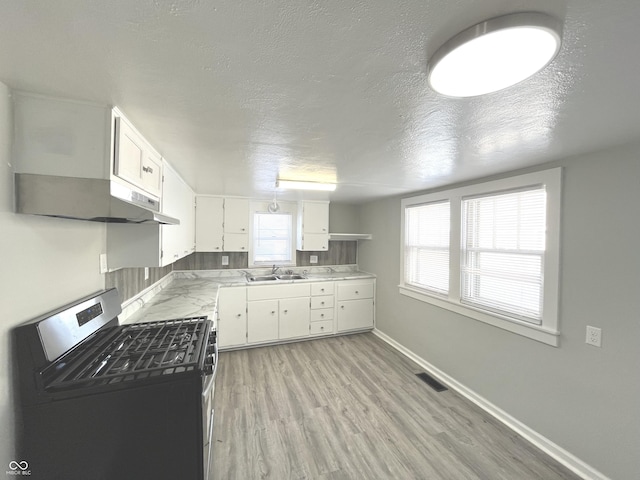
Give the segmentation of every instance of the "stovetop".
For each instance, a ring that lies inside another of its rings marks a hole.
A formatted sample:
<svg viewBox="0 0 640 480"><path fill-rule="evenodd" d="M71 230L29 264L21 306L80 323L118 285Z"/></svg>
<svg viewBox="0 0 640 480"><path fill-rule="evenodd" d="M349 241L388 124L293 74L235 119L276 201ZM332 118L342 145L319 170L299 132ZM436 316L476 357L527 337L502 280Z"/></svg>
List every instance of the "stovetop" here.
<svg viewBox="0 0 640 480"><path fill-rule="evenodd" d="M188 318L118 326L104 329L82 343L42 371L42 378L45 391L52 392L95 386L116 386L125 382L136 382L170 375L209 372L213 367L215 332L211 330L212 322L205 317Z"/></svg>

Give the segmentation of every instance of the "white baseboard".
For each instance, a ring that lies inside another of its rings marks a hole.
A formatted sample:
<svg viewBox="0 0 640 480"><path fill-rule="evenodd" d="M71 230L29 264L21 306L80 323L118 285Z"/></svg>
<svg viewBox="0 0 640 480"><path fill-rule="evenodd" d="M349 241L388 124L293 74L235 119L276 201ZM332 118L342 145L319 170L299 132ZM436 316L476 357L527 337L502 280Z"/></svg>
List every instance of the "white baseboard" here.
<svg viewBox="0 0 640 480"><path fill-rule="evenodd" d="M609 478L580 459L521 422L456 380L414 353L378 329L374 329L373 333L378 337L422 367L439 380L481 408L511 429L585 480L610 480Z"/></svg>

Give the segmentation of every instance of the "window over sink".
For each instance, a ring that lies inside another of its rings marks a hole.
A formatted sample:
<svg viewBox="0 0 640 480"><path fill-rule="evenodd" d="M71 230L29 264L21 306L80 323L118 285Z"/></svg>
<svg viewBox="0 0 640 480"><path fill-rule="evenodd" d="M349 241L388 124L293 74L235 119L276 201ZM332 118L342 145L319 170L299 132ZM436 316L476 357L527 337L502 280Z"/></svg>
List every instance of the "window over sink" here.
<svg viewBox="0 0 640 480"><path fill-rule="evenodd" d="M253 265L290 265L294 263L293 254L293 215L287 212L281 213L271 213L255 212L253 218L253 231L251 252Z"/></svg>

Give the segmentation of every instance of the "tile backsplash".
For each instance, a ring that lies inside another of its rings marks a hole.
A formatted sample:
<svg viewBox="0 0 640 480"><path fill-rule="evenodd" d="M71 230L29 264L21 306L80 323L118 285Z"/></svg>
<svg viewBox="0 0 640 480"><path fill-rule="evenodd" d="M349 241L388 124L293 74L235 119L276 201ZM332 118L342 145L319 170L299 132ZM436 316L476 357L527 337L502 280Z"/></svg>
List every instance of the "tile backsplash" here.
<svg viewBox="0 0 640 480"><path fill-rule="evenodd" d="M237 269L248 268L248 252L195 252L166 267L149 268L149 278L145 280L145 268L124 268L105 274L105 288L117 288L124 301L128 300L160 280L172 271ZM296 266L349 265L357 264L357 241L330 241L328 251L312 252L296 251ZM229 256L229 265L222 266L222 256ZM310 259L311 255L318 256L318 263L311 264Z"/></svg>

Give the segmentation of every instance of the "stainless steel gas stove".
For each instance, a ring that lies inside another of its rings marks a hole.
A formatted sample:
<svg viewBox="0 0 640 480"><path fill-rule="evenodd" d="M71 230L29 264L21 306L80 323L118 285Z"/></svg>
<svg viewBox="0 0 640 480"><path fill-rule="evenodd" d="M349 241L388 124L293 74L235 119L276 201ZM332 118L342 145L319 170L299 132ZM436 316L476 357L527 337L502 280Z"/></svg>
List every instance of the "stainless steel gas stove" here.
<svg viewBox="0 0 640 480"><path fill-rule="evenodd" d="M19 457L29 463L32 479L207 479L209 474L213 420L213 399L217 361L217 344L212 322L205 317L186 318L125 325L120 325L117 316L121 311L117 290L111 289L80 300L16 328L14 342L17 358L22 431L19 440Z"/></svg>

